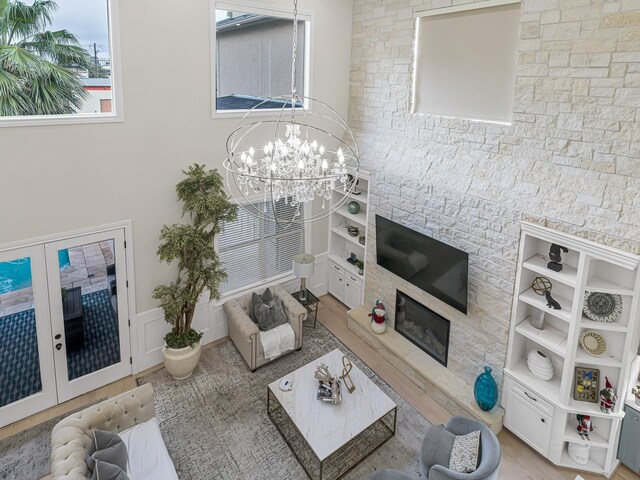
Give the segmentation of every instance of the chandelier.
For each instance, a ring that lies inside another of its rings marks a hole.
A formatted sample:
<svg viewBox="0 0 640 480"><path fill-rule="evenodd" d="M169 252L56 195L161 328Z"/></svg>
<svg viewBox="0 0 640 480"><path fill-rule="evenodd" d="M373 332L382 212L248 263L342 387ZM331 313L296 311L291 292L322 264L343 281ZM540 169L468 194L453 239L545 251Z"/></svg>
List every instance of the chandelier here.
<svg viewBox="0 0 640 480"><path fill-rule="evenodd" d="M226 143L227 156L223 162L229 191L238 204L254 216L283 225L309 222L325 218L343 205L357 184L359 169L359 154L356 140L345 120L326 103L298 93L296 83L296 63L298 36L298 23L297 0L293 2L293 34L291 78L291 95L266 98L248 111L228 137ZM310 204L317 200L322 208L309 208L304 215L301 209L305 204ZM265 107L276 103L277 111L265 117ZM330 202L334 190L342 193L336 201ZM291 208L276 208L283 203Z"/></svg>

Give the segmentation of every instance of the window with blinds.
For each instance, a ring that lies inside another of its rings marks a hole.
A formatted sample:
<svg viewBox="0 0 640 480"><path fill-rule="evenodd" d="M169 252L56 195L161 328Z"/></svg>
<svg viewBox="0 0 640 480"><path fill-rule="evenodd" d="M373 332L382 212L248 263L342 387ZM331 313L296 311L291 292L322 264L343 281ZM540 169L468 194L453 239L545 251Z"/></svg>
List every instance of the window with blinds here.
<svg viewBox="0 0 640 480"><path fill-rule="evenodd" d="M292 257L304 251L304 224L292 224L284 227L271 222L259 219L240 207L236 222L226 224L222 233L218 235L218 250L221 261L228 276L227 282L220 286L220 293L226 293L282 275L292 270ZM292 219L295 208L281 200L275 206L278 216ZM268 213L273 207L269 201L266 205ZM265 204L258 204L263 209Z"/></svg>

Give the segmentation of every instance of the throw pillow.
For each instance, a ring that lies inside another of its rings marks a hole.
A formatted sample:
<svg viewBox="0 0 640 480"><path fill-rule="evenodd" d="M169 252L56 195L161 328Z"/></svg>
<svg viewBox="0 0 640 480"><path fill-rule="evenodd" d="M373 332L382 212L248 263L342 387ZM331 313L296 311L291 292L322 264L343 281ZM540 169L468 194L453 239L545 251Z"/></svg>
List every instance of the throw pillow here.
<svg viewBox="0 0 640 480"><path fill-rule="evenodd" d="M257 323L255 312L255 307L260 304L271 301L275 298L272 292L268 287L261 296L254 292L252 295L250 310L250 317L253 322Z"/></svg>
<svg viewBox="0 0 640 480"><path fill-rule="evenodd" d="M103 461L97 460L95 464L95 469L93 472L92 480L130 480L125 471L118 466Z"/></svg>
<svg viewBox="0 0 640 480"><path fill-rule="evenodd" d="M257 304L255 309L256 320L259 330L263 331L267 331L279 326L287 323L286 315L283 308L282 303L279 299L275 298L268 302Z"/></svg>
<svg viewBox="0 0 640 480"><path fill-rule="evenodd" d="M461 473L473 473L477 468L479 459L480 437L481 431L477 430L465 435L460 435L455 437L452 449L448 468L453 471Z"/></svg>
<svg viewBox="0 0 640 480"><path fill-rule="evenodd" d="M96 461L106 462L117 466L126 472L128 457L126 447L120 436L112 432L100 430L93 430L93 438L85 461L90 471L94 471L95 467Z"/></svg>

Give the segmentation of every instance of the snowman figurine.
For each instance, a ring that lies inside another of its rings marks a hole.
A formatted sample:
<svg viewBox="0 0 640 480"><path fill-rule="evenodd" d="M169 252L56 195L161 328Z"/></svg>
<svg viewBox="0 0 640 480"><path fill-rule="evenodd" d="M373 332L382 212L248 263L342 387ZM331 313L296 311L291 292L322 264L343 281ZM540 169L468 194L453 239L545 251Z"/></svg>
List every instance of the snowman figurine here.
<svg viewBox="0 0 640 480"><path fill-rule="evenodd" d="M375 304L369 317L371 317L371 328L373 332L377 334L383 334L386 330L386 311L384 306L382 302L378 299Z"/></svg>

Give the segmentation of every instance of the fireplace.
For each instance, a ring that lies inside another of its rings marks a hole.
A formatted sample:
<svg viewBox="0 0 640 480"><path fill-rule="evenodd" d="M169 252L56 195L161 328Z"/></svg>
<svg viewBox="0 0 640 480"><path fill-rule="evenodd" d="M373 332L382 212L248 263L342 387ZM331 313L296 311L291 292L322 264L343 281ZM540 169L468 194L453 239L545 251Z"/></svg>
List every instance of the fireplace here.
<svg viewBox="0 0 640 480"><path fill-rule="evenodd" d="M447 366L450 326L450 321L398 290L396 298L395 330L446 367Z"/></svg>

